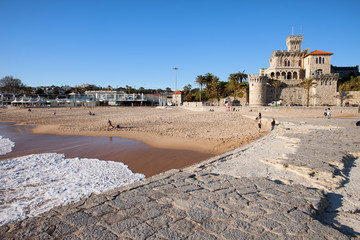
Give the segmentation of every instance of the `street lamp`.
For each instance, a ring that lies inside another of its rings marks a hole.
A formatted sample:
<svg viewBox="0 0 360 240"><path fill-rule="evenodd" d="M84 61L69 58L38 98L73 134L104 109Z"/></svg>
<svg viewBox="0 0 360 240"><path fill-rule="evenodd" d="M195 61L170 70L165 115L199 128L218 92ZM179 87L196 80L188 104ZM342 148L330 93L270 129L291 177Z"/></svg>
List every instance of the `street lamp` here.
<svg viewBox="0 0 360 240"><path fill-rule="evenodd" d="M173 70L175 70L175 93L177 90L177 72L178 68L176 67L174 67Z"/></svg>
<svg viewBox="0 0 360 240"><path fill-rule="evenodd" d="M177 98L176 94L177 90L177 72L178 68L176 67L174 67L173 70L175 70L175 106L177 106Z"/></svg>

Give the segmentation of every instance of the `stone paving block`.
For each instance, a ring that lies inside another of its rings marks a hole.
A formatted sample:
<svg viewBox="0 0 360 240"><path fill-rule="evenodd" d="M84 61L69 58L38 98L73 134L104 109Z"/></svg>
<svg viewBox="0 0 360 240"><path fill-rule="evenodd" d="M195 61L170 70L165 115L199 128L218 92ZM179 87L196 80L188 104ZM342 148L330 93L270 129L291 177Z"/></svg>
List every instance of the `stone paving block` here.
<svg viewBox="0 0 360 240"><path fill-rule="evenodd" d="M141 211L142 211L154 208L154 209L158 209L162 208L163 204L161 204L155 201L151 201L147 202L138 204L136 204L136 208L137 208Z"/></svg>
<svg viewBox="0 0 360 240"><path fill-rule="evenodd" d="M98 220L90 215L84 212L78 212L71 215L69 215L63 218L66 220L66 221L76 226L76 227L80 227L98 222Z"/></svg>
<svg viewBox="0 0 360 240"><path fill-rule="evenodd" d="M56 239L45 232L44 232L40 234L35 237L36 239L41 240L49 240Z"/></svg>
<svg viewBox="0 0 360 240"><path fill-rule="evenodd" d="M156 187L153 188L154 191L160 191L165 193L173 191L176 187L171 184L165 184L167 185L163 185Z"/></svg>
<svg viewBox="0 0 360 240"><path fill-rule="evenodd" d="M202 187L194 185L190 184L192 185L186 185L179 187L177 187L177 191L183 192L186 193L194 191L197 191L203 189Z"/></svg>
<svg viewBox="0 0 360 240"><path fill-rule="evenodd" d="M169 216L165 215L161 215L161 216L151 219L147 220L146 223L154 229L159 229L165 226L166 226L173 221L173 218Z"/></svg>
<svg viewBox="0 0 360 240"><path fill-rule="evenodd" d="M62 240L82 240L80 238L74 235L70 235L68 236L64 237L66 238L62 238Z"/></svg>
<svg viewBox="0 0 360 240"><path fill-rule="evenodd" d="M152 200L151 199L145 196L135 196L135 197L128 199L127 198L127 202L132 203L130 204L135 204L148 202Z"/></svg>
<svg viewBox="0 0 360 240"><path fill-rule="evenodd" d="M103 223L104 225L108 224L113 224L117 222L121 221L127 218L128 217L123 214L122 215L122 211L116 211L118 212L113 212L103 215L100 221L102 225ZM138 211L137 208L136 210Z"/></svg>
<svg viewBox="0 0 360 240"><path fill-rule="evenodd" d="M236 219L231 225L233 228L238 229L245 232L251 233L257 235L262 234L264 232L264 228L260 226L254 225L256 224L251 224L248 222L242 220Z"/></svg>
<svg viewBox="0 0 360 240"><path fill-rule="evenodd" d="M280 236L274 233L270 232L266 232L260 235L261 236L257 236L256 235L255 240L273 240L288 239L283 237L284 236Z"/></svg>
<svg viewBox="0 0 360 240"><path fill-rule="evenodd" d="M219 238L211 234L201 231L196 231L196 232L188 237L189 240L215 240Z"/></svg>
<svg viewBox="0 0 360 240"><path fill-rule="evenodd" d="M151 236L146 239L147 240L167 240L167 239L154 235Z"/></svg>
<svg viewBox="0 0 360 240"><path fill-rule="evenodd" d="M156 234L156 236L158 236L162 237L166 239L177 240L185 239L186 237L187 236L183 234L172 229L168 228L161 228Z"/></svg>
<svg viewBox="0 0 360 240"><path fill-rule="evenodd" d="M194 178L196 175L195 174L182 171L183 172L179 172L171 176L170 179L175 180L189 178Z"/></svg>
<svg viewBox="0 0 360 240"><path fill-rule="evenodd" d="M122 239L113 233L105 228L101 226L96 225L92 225L90 226L86 226L80 231L79 236L82 237L80 238L85 240L90 239L96 239L107 240L111 240Z"/></svg>
<svg viewBox="0 0 360 240"><path fill-rule="evenodd" d="M148 195L151 200L157 200L164 197L167 197L167 195L163 193L159 192L156 191L156 192L153 191Z"/></svg>
<svg viewBox="0 0 360 240"><path fill-rule="evenodd" d="M72 226L71 225L67 223L62 221L63 222L59 222L55 227L55 229L51 235L56 238L60 238L61 237L72 233L78 230L76 227Z"/></svg>
<svg viewBox="0 0 360 240"><path fill-rule="evenodd" d="M64 216L72 214L77 212L81 210L80 209L72 207L70 205L67 205L63 206L58 206L53 208L53 210L59 213Z"/></svg>
<svg viewBox="0 0 360 240"><path fill-rule="evenodd" d="M131 208L133 205L122 199L114 199L116 200L108 201L107 204L108 204L115 208L116 208L120 210Z"/></svg>
<svg viewBox="0 0 360 240"><path fill-rule="evenodd" d="M277 222L273 220L269 219L262 219L257 222L258 227L259 226L261 226L265 228L266 229L270 230L270 231L280 226L281 225Z"/></svg>
<svg viewBox="0 0 360 240"><path fill-rule="evenodd" d="M113 211L114 211L114 208L109 205L102 204L104 205L99 205L92 208L86 210L85 212L95 217L100 217L104 215Z"/></svg>
<svg viewBox="0 0 360 240"><path fill-rule="evenodd" d="M186 211L182 209L176 208L170 208L167 212L167 214L174 218L175 219L181 219L187 217Z"/></svg>
<svg viewBox="0 0 360 240"><path fill-rule="evenodd" d="M212 214L211 211L205 209L197 208L191 208L193 209L189 209L187 212L190 218L194 221L200 223L202 223L209 218L210 218Z"/></svg>
<svg viewBox="0 0 360 240"><path fill-rule="evenodd" d="M170 224L170 227L185 234L186 235L190 235L195 227L195 224L186 219L182 219Z"/></svg>
<svg viewBox="0 0 360 240"><path fill-rule="evenodd" d="M92 194L89 198L88 197L82 206L81 204L81 208L87 208L85 209L91 208L95 206L99 205L107 201L109 201L108 200L105 195L103 195L99 194L99 195Z"/></svg>
<svg viewBox="0 0 360 240"><path fill-rule="evenodd" d="M151 209L145 210L145 211L137 215L140 218L144 220L146 220L157 217L163 214L163 212L157 209L153 208Z"/></svg>
<svg viewBox="0 0 360 240"><path fill-rule="evenodd" d="M33 237L47 231L51 226L48 222L38 222L39 218L28 218L30 219L26 219L20 224L19 228L16 228L14 230L16 229L16 234L15 234L18 238L22 238ZM8 232L12 232L13 229L12 229Z"/></svg>
<svg viewBox="0 0 360 240"><path fill-rule="evenodd" d="M149 237L155 233L155 230L153 229L145 223L143 223L139 225L124 232L123 235L130 238L141 240L145 239Z"/></svg>
<svg viewBox="0 0 360 240"><path fill-rule="evenodd" d="M228 229L222 236L226 239L232 240L247 239L254 239L254 236L250 234L244 232L237 229Z"/></svg>
<svg viewBox="0 0 360 240"><path fill-rule="evenodd" d="M290 220L287 216L287 214L282 213L284 212L277 212L279 211L265 215L266 218L271 219L277 222L284 224L288 223Z"/></svg>
<svg viewBox="0 0 360 240"><path fill-rule="evenodd" d="M288 235L294 235L301 234L308 231L309 229L306 223L295 222L291 222L286 225Z"/></svg>
<svg viewBox="0 0 360 240"><path fill-rule="evenodd" d="M227 186L223 186L220 182L216 181L217 182L212 182L205 185L205 188L209 190L210 191L216 191L221 189L228 188Z"/></svg>
<svg viewBox="0 0 360 240"><path fill-rule="evenodd" d="M215 211L212 215L212 219L217 220L227 220L231 218L232 218L231 215L224 212L222 211L224 210L218 210L220 211Z"/></svg>
<svg viewBox="0 0 360 240"><path fill-rule="evenodd" d="M3 226L0 226L0 236L4 235L5 233L6 232L10 229L9 226L5 225L1 225Z"/></svg>
<svg viewBox="0 0 360 240"><path fill-rule="evenodd" d="M132 228L142 223L143 222L136 218L127 218L127 219L117 222L109 226L109 229L113 232L117 234L120 234L127 230Z"/></svg>
<svg viewBox="0 0 360 240"><path fill-rule="evenodd" d="M311 217L307 214L297 209L296 209L292 211L287 214L286 216L293 221L294 221L298 223L305 222L309 222Z"/></svg>
<svg viewBox="0 0 360 240"><path fill-rule="evenodd" d="M217 234L220 234L226 230L228 225L228 222L216 221L210 219L210 220L205 221L203 224L204 229L208 230L209 231L213 232Z"/></svg>
<svg viewBox="0 0 360 240"><path fill-rule="evenodd" d="M211 210L216 211L220 210L219 206L215 203L217 202L206 200L202 201L204 202L198 202L200 203L196 205L198 206L196 207L208 209Z"/></svg>

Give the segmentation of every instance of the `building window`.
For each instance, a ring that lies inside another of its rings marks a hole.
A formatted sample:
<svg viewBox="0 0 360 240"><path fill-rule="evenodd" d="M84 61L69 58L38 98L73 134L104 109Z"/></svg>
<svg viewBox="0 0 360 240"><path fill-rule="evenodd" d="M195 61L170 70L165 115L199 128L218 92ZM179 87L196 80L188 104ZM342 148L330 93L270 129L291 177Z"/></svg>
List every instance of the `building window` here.
<svg viewBox="0 0 360 240"><path fill-rule="evenodd" d="M290 66L290 59L288 62L288 66Z"/></svg>
<svg viewBox="0 0 360 240"><path fill-rule="evenodd" d="M318 64L318 58L316 58L316 64Z"/></svg>
<svg viewBox="0 0 360 240"><path fill-rule="evenodd" d="M285 63L284 64L286 68L287 65L287 61L285 59Z"/></svg>

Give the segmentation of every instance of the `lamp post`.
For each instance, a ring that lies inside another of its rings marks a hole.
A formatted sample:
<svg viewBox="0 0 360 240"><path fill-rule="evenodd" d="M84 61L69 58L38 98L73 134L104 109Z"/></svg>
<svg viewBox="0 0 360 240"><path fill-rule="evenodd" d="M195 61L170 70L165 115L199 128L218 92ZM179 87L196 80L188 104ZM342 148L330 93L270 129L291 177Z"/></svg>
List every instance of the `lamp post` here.
<svg viewBox="0 0 360 240"><path fill-rule="evenodd" d="M177 106L177 98L176 94L177 90L177 72L178 68L176 67L174 67L173 70L175 70L175 106Z"/></svg>

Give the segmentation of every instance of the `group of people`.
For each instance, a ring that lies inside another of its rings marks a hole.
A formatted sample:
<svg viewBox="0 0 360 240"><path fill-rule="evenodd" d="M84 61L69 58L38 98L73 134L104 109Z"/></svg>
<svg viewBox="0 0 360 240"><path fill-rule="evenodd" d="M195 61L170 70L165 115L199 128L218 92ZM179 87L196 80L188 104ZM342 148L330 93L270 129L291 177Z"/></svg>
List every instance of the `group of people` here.
<svg viewBox="0 0 360 240"><path fill-rule="evenodd" d="M261 120L262 116L260 112L259 113L259 114L257 118L258 122L258 129L259 133L260 133L262 125ZM273 131L276 123L275 119L273 118L271 122L271 131Z"/></svg>

